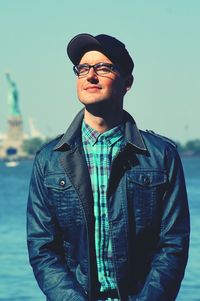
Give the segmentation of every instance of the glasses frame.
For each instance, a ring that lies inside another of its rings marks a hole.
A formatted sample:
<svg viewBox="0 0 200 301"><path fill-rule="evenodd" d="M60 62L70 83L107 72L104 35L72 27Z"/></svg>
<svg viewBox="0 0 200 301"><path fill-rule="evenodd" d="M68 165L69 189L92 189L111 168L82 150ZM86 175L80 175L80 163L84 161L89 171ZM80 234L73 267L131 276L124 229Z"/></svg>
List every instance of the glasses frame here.
<svg viewBox="0 0 200 301"><path fill-rule="evenodd" d="M111 72L118 72L120 71L118 66L115 65L110 63L105 63L101 62L93 65L90 65L86 63L87 64L80 64L73 66L73 70L76 76L81 77L82 77L86 76L89 72L92 67L94 71L99 76L105 75ZM80 65L81 67L85 67L87 69L84 73L80 75L79 69ZM101 70L100 75L98 72L98 68L101 67L105 67L109 69L106 71Z"/></svg>

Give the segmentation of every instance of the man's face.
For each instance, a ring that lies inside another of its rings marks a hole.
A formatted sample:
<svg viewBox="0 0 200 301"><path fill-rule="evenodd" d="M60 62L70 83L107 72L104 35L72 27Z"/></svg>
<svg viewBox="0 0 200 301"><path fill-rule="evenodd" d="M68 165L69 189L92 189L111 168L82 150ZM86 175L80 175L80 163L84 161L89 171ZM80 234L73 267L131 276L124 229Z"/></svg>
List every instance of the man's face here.
<svg viewBox="0 0 200 301"><path fill-rule="evenodd" d="M113 71L109 73L102 75L97 75L92 67L90 68L89 73L83 76L79 76L77 80L77 92L80 102L84 104L85 106L98 104L101 102L108 102L113 104L111 105L121 106L122 108L124 94L125 94L127 90L125 78L121 76L118 71ZM100 52L96 51L89 51L84 54L79 64L85 64L94 65L100 63L107 63L112 64L109 58Z"/></svg>

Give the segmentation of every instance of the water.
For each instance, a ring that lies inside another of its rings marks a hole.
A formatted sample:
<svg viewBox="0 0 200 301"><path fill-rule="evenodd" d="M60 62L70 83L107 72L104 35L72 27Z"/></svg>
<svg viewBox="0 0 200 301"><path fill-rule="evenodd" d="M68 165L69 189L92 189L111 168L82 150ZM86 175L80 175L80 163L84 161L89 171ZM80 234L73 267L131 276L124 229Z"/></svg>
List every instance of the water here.
<svg viewBox="0 0 200 301"><path fill-rule="evenodd" d="M26 217L25 217L28 188L32 165L32 161L22 161L18 167L12 168L8 168L0 161L0 301L44 301L45 297L38 287L35 280L31 269L29 265L26 244ZM184 158L183 163L185 172L191 215L191 225L192 229L191 236L190 256L185 275L177 301L200 301L200 237L199 233L200 229L200 158Z"/></svg>
<svg viewBox="0 0 200 301"><path fill-rule="evenodd" d="M181 289L178 296L177 301L200 301L200 234L200 187L200 158L184 158L182 161L183 163L186 179L190 211L191 221L191 237L190 244L189 259L184 279L182 283Z"/></svg>
<svg viewBox="0 0 200 301"><path fill-rule="evenodd" d="M14 168L7 168L1 161L0 166L0 301L42 301L46 299L40 291L36 283L31 269L28 262L28 257L26 243L26 205L29 181L31 172L32 165L32 161L22 161L20 165Z"/></svg>

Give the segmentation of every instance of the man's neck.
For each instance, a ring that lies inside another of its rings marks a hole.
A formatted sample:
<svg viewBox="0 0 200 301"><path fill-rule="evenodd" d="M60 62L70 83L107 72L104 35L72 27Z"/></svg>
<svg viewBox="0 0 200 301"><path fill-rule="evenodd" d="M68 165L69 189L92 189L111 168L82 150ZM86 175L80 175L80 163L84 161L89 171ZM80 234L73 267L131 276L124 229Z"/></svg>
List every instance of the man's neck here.
<svg viewBox="0 0 200 301"><path fill-rule="evenodd" d="M116 126L122 122L123 116L123 110L121 110L118 112L114 114L113 112L106 112L103 114L95 114L95 115L90 112L85 108L84 117L84 121L91 127L97 131L101 133L105 132Z"/></svg>

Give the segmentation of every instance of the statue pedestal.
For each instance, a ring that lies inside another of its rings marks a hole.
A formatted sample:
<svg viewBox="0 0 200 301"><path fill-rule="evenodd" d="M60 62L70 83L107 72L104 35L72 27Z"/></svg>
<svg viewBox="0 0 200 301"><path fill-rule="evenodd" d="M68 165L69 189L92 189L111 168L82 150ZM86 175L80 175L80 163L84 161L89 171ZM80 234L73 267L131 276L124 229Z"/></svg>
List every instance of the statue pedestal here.
<svg viewBox="0 0 200 301"><path fill-rule="evenodd" d="M17 158L23 157L24 155L24 153L22 149L23 139L23 121L21 116L12 116L8 118L8 129L6 138L3 143L3 150L2 148L0 152L1 157L5 158L5 159L9 157L9 155L13 155Z"/></svg>
<svg viewBox="0 0 200 301"><path fill-rule="evenodd" d="M8 127L7 138L8 140L11 144L16 143L21 144L23 139L23 121L21 116L12 116L8 118Z"/></svg>

